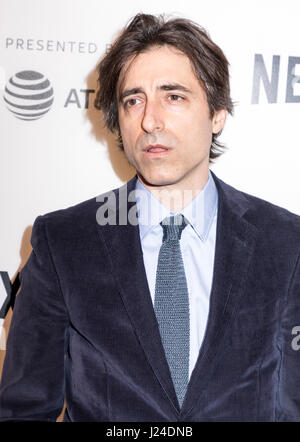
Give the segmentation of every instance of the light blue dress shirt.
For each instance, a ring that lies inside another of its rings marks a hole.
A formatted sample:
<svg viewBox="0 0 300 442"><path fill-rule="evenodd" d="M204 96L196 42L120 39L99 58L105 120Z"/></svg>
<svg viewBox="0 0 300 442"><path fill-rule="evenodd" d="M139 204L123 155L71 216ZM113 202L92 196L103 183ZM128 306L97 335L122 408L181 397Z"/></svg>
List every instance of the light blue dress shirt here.
<svg viewBox="0 0 300 442"><path fill-rule="evenodd" d="M181 212L189 223L183 231L180 242L181 249L185 270L189 294L190 316L190 350L189 373L190 377L196 363L205 332L207 323L213 274L216 234L218 199L218 193L210 171L208 180L204 187L197 195ZM145 269L152 301L154 306L156 272L159 252L162 243L163 231L160 223L164 218L176 214L161 204L141 182L137 179L136 188L137 211L139 224L139 229Z"/></svg>

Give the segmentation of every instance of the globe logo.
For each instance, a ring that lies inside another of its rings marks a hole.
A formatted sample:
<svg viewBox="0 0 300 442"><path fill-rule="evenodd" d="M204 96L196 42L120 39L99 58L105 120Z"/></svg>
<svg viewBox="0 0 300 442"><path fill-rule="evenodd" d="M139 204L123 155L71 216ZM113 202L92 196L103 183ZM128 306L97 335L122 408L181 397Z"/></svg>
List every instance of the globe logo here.
<svg viewBox="0 0 300 442"><path fill-rule="evenodd" d="M54 99L53 90L49 81L43 74L35 71L21 71L10 78L5 88L3 97L9 111L17 118L24 120L37 120L46 114L50 109Z"/></svg>

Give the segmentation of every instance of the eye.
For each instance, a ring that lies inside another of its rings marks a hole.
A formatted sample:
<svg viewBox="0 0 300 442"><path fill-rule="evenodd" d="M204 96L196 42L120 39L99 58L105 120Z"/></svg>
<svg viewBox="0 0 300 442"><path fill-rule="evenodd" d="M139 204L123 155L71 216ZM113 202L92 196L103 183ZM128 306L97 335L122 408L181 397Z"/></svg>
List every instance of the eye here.
<svg viewBox="0 0 300 442"><path fill-rule="evenodd" d="M124 107L131 107L135 105L137 100L139 99L137 98L132 98L128 100L124 103Z"/></svg>
<svg viewBox="0 0 300 442"><path fill-rule="evenodd" d="M171 98L170 102L171 101L179 101L184 100L184 98L176 94L172 94L168 96L169 100Z"/></svg>

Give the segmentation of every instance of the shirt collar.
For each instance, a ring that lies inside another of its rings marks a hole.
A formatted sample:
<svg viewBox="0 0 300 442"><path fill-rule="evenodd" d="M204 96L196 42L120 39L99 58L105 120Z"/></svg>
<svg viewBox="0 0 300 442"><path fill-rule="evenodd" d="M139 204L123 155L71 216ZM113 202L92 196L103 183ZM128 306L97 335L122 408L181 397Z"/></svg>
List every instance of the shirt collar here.
<svg viewBox="0 0 300 442"><path fill-rule="evenodd" d="M196 233L202 241L205 241L208 235L218 204L218 192L210 171L209 173L208 179L204 187L197 195L181 212L185 217ZM175 212L171 212L168 208L161 204L145 186L137 179L135 190L136 190L137 213L138 217L141 240L166 217L175 214Z"/></svg>

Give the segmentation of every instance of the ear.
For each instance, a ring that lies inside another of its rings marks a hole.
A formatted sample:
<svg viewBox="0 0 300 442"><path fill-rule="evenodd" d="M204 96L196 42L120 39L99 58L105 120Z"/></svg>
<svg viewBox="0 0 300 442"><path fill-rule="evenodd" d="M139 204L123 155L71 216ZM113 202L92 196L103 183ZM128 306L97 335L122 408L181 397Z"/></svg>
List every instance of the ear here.
<svg viewBox="0 0 300 442"><path fill-rule="evenodd" d="M227 113L226 109L222 109L215 112L213 117L212 120L212 132L215 134L219 132L224 128L226 120L227 114Z"/></svg>

